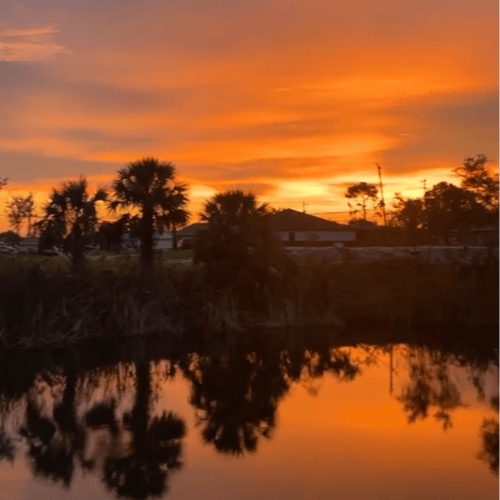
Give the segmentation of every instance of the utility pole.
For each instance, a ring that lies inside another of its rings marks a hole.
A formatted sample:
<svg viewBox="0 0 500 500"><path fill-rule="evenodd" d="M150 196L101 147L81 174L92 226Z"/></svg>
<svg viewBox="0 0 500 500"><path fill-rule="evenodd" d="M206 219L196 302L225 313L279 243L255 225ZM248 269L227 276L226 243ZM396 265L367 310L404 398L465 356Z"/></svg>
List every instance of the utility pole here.
<svg viewBox="0 0 500 500"><path fill-rule="evenodd" d="M309 204L303 201L302 203L303 209L303 213L306 213L306 209L305 207Z"/></svg>
<svg viewBox="0 0 500 500"><path fill-rule="evenodd" d="M382 179L381 168L379 164L377 162L377 167L378 169L380 186L381 196L381 204L384 222L384 225L387 226L387 221L386 216L385 205L383 189L383 184Z"/></svg>
<svg viewBox="0 0 500 500"><path fill-rule="evenodd" d="M425 199L425 195L427 191L426 184L426 179L424 179L421 181L423 185L424 197Z"/></svg>
<svg viewBox="0 0 500 500"><path fill-rule="evenodd" d="M28 232L27 237L30 238L31 236L31 221L33 214L33 206L31 206L28 215ZM33 202L33 194L31 191L29 196L32 202Z"/></svg>

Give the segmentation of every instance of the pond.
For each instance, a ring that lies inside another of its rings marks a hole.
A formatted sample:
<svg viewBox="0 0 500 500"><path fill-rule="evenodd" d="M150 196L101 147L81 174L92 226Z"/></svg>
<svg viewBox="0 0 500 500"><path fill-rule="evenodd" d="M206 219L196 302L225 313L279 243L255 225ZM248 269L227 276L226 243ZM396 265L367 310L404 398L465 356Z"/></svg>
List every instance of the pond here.
<svg viewBox="0 0 500 500"><path fill-rule="evenodd" d="M11 354L0 360L0 500L39 499L111 499L116 498L223 499L491 499L498 498L498 352L495 348L457 345L442 347L411 344L356 343L342 340L330 333L284 332L273 335L255 332L251 334L186 340L138 339L119 346L91 344L66 350Z"/></svg>

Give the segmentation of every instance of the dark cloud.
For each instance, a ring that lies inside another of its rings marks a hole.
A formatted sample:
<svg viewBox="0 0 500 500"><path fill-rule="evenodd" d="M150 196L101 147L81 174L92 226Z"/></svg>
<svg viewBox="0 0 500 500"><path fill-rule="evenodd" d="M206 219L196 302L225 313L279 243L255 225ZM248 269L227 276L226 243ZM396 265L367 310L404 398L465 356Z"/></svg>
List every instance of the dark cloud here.
<svg viewBox="0 0 500 500"><path fill-rule="evenodd" d="M98 113L113 110L118 112L145 111L178 106L179 102L185 102L189 96L189 89L172 88L153 91L124 88L116 85L94 82L66 81L49 72L41 63L27 64L20 62L0 62L0 91L5 98L18 101L27 99L33 95L47 99L56 98L60 100L69 99L70 104L75 107L84 109L88 112L95 108Z"/></svg>
<svg viewBox="0 0 500 500"><path fill-rule="evenodd" d="M145 147L150 146L155 142L155 138L150 136L130 134L128 135L120 135L98 129L88 128L66 128L54 133L59 138L84 144L88 147L91 146L100 150L105 148L128 147Z"/></svg>
<svg viewBox="0 0 500 500"><path fill-rule="evenodd" d="M109 174L113 175L124 164L86 161L76 158L56 158L39 155L26 152L0 152L1 177L9 177L11 183L32 183L34 179L40 180L73 177L77 177L80 175L88 175L86 176Z"/></svg>
<svg viewBox="0 0 500 500"><path fill-rule="evenodd" d="M269 194L276 190L277 186L273 184L269 183L261 182L235 183L227 181L229 182L207 182L207 185L213 188L219 192L224 192L230 190L240 190L244 192L251 192L258 196Z"/></svg>

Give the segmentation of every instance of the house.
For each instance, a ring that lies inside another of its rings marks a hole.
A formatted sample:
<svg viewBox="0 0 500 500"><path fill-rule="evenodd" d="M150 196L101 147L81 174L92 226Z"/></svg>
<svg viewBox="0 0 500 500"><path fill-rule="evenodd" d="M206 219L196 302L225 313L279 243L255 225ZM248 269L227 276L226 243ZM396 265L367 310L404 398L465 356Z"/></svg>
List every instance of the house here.
<svg viewBox="0 0 500 500"><path fill-rule="evenodd" d="M193 223L177 231L177 235L179 248L192 248L194 243L194 239L196 234L207 229L208 225L207 223Z"/></svg>
<svg viewBox="0 0 500 500"><path fill-rule="evenodd" d="M455 230L450 231L449 244L454 245L481 246L494 246L498 247L499 243L499 227L496 225L487 225L485 226L472 228L468 231L464 230L461 231Z"/></svg>
<svg viewBox="0 0 500 500"><path fill-rule="evenodd" d="M22 238L20 242L19 243L18 248L20 253L37 253L39 250L39 238Z"/></svg>
<svg viewBox="0 0 500 500"><path fill-rule="evenodd" d="M162 233L158 232L154 232L154 250L169 250L173 248L173 236L171 231L163 231Z"/></svg>
<svg viewBox="0 0 500 500"><path fill-rule="evenodd" d="M171 231L162 231L164 232L154 231L154 250L169 250L173 248L173 236ZM141 245L140 239L136 237L132 237L129 233L125 233L122 240L125 248L134 249L139 249Z"/></svg>
<svg viewBox="0 0 500 500"><path fill-rule="evenodd" d="M271 228L276 237L286 245L305 246L303 245L320 246L343 246L344 244L356 241L356 231L346 226L308 214L296 211L292 209L286 209L273 214L270 218L270 222Z"/></svg>

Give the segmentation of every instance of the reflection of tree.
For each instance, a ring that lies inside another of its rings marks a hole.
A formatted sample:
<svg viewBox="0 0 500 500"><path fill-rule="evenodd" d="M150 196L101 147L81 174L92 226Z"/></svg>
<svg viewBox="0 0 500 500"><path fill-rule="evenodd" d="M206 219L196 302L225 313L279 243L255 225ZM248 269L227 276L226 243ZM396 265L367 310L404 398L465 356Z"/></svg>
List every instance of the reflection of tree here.
<svg viewBox="0 0 500 500"><path fill-rule="evenodd" d="M338 380L345 381L352 381L356 376L360 374L360 369L358 365L352 361L350 353L339 349L333 349L326 344L324 345L315 345L313 349L300 348L288 350L283 360L283 367L288 377L292 380L306 379L307 380L321 377L326 373L333 374Z"/></svg>
<svg viewBox="0 0 500 500"><path fill-rule="evenodd" d="M452 426L450 411L462 405L460 393L455 384L450 380L446 359L439 356L428 356L427 351L415 350L417 359L410 362L410 382L402 391L401 395L398 399L402 402L409 423L413 423L418 419L426 419L431 406L437 408L434 418L441 421L445 430Z"/></svg>
<svg viewBox="0 0 500 500"><path fill-rule="evenodd" d="M103 480L108 487L122 497L144 499L153 496L158 497L166 491L169 471L179 469L182 465L180 460L181 450L181 439L185 433L185 424L180 418L170 413L164 413L159 417L150 418L150 403L151 385L149 363L144 361L136 364L136 394L134 406L131 412L124 417L124 423L130 430L133 437L132 448L129 456L117 458L109 457L105 462ZM107 419L114 425L115 420L110 418L108 413ZM105 417L105 413L101 411L101 415Z"/></svg>
<svg viewBox="0 0 500 500"><path fill-rule="evenodd" d="M0 434L0 463L4 460L13 463L15 456L15 446L12 438L6 432L2 431Z"/></svg>
<svg viewBox="0 0 500 500"><path fill-rule="evenodd" d="M257 342L253 345L245 348L239 347L223 354L208 354L201 356L192 356L184 368L185 375L191 380L192 386L191 402L198 411L198 422L202 427L202 435L205 441L212 444L219 452L237 455L255 451L260 437L270 437L276 424L276 412L279 401L288 390L291 382L296 381L304 382L321 376L326 372L332 373L341 380L351 381L359 372L359 368L352 363L347 352L330 348L328 343L316 344L308 350L301 342L283 352L279 347Z"/></svg>
<svg viewBox="0 0 500 500"><path fill-rule="evenodd" d="M32 459L31 464L35 475L41 475L51 479L56 482L61 482L66 486L70 485L75 465L75 455L81 450L82 442L82 430L76 418L75 407L77 377L74 370L69 370L66 374L65 386L61 402L54 407L53 418L43 417L40 409L32 400L28 401L25 426L21 430L22 435L26 438L29 444L28 454Z"/></svg>
<svg viewBox="0 0 500 500"><path fill-rule="evenodd" d="M219 452L238 455L247 452L256 451L259 436L269 437L275 425L275 415L278 401L288 388L280 369L279 359L266 359L256 354L248 354L242 350L230 355L225 355L222 360L211 356L195 357L186 374L192 383L191 402L199 412L198 421L202 426L202 434L205 441L213 444Z"/></svg>
<svg viewBox="0 0 500 500"><path fill-rule="evenodd" d="M167 366L156 373L150 370L149 358L158 359L163 355L134 352L120 364L118 355L108 363L105 356L80 371L70 368L69 358L62 356L53 364L58 368L47 370L46 365L33 363L33 370L20 373L18 385L8 379L0 361L0 397L6 402L0 410L0 459L14 460L16 437L5 432L3 424L15 401L18 410L25 412L21 433L26 443L33 473L68 486L78 466L98 476L114 496L139 499L162 495L167 491L170 472L181 467L181 448L186 426L180 418L169 412L157 415L153 410L155 391L161 387L159 372L172 375L179 369L191 383L191 402L196 411L203 439L218 452L233 455L242 455L257 450L262 438L271 437L276 426L278 405L293 383L315 388L314 382L329 373L340 381L351 381L361 373L360 368L372 363L382 348L362 345L360 349L340 348L327 335L313 331L276 333L273 337L256 333L204 339L202 335L184 339L168 351ZM461 405L461 398L449 367L453 365L471 368L470 377L481 399L487 389L489 356L476 359L467 353L461 357L414 347L410 349L410 379L399 397L410 423L434 414L447 429L451 424L451 411ZM494 472L498 467L498 422L490 419L483 424L481 457ZM134 397L128 412L122 406L128 394ZM50 388L40 392L40 384ZM9 373L17 374L14 366ZM50 398L55 401L53 411ZM191 346L184 350L183 343Z"/></svg>
<svg viewBox="0 0 500 500"><path fill-rule="evenodd" d="M5 420L7 416L6 406L3 398L0 394L0 462L5 461L3 460L13 463L14 461L16 448L15 447L13 439L5 430Z"/></svg>
<svg viewBox="0 0 500 500"><path fill-rule="evenodd" d="M482 447L479 458L487 463L492 472L498 475L499 471L499 424L498 420L490 419L484 419L481 429Z"/></svg>
<svg viewBox="0 0 500 500"><path fill-rule="evenodd" d="M499 423L498 418L494 419L484 419L481 429L481 450L478 456L480 459L487 463L490 469L494 474L498 475L499 471ZM497 413L499 410L499 398L497 394L490 399L491 406Z"/></svg>

